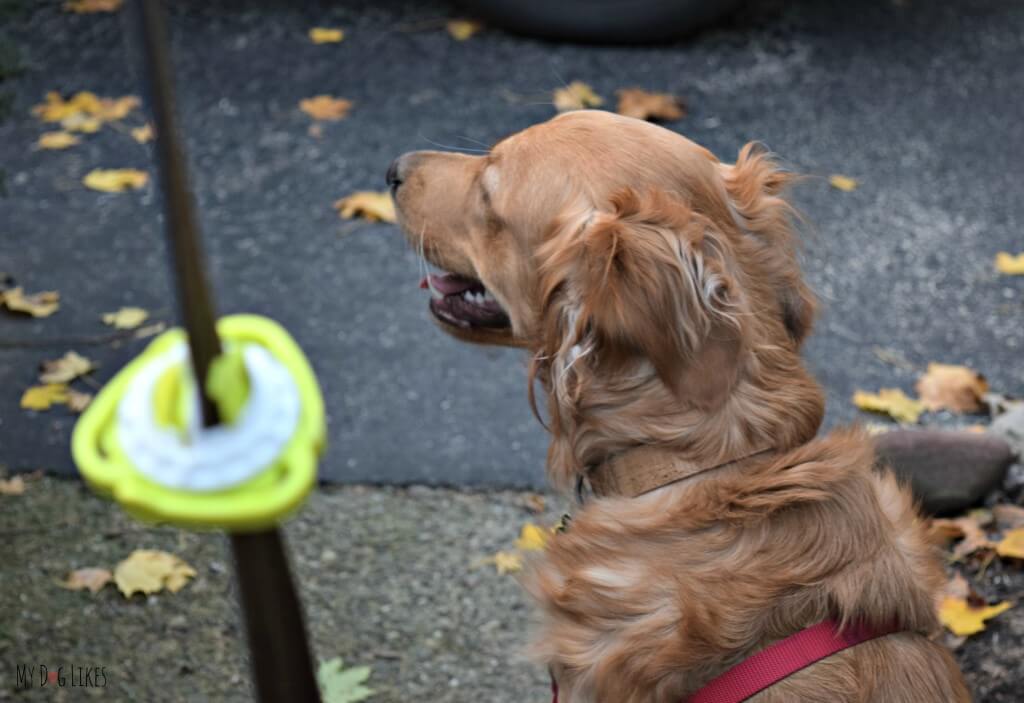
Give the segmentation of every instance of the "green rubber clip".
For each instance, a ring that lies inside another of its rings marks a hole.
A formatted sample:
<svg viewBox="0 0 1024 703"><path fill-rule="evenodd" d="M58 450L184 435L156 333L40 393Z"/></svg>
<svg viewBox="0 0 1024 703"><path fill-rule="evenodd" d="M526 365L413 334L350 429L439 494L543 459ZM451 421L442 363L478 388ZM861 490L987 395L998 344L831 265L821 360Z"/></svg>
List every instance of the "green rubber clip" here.
<svg viewBox="0 0 1024 703"><path fill-rule="evenodd" d="M218 320L217 331L225 351L212 364L205 388L220 412L222 424L208 429L199 428L197 395L190 367L184 330L174 328L157 337L101 390L76 424L72 438L72 455L83 477L99 493L110 496L139 519L191 528L221 529L233 532L259 531L277 524L300 505L316 483L317 460L325 445L326 429L323 398L310 364L293 338L277 322L255 315L233 315Z"/></svg>

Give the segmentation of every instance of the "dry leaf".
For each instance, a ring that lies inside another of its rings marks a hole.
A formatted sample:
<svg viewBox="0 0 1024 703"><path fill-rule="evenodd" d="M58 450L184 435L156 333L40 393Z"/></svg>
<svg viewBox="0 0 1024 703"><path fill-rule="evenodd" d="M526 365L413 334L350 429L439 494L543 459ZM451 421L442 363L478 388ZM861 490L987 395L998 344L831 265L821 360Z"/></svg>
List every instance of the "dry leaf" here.
<svg viewBox="0 0 1024 703"><path fill-rule="evenodd" d="M133 139L140 144L146 144L154 138L154 130L151 124L148 123L140 127L132 128L130 133Z"/></svg>
<svg viewBox="0 0 1024 703"><path fill-rule="evenodd" d="M1000 556L1018 559L1024 559L1024 527L1017 527L1006 532L1004 536L996 545L996 551Z"/></svg>
<svg viewBox="0 0 1024 703"><path fill-rule="evenodd" d="M88 393L81 392L69 388L66 403L67 407L74 413L82 413L89 405L93 399L93 395Z"/></svg>
<svg viewBox="0 0 1024 703"><path fill-rule="evenodd" d="M1015 256L1005 252L999 252L996 257L995 264L997 271L1006 275L1024 275L1024 253L1020 253Z"/></svg>
<svg viewBox="0 0 1024 703"><path fill-rule="evenodd" d="M553 102L558 112L562 112L601 106L604 101L589 85L580 81L573 81L568 86L554 90L553 95Z"/></svg>
<svg viewBox="0 0 1024 703"><path fill-rule="evenodd" d="M525 497L525 506L531 513L538 514L543 513L546 508L546 500L544 496L540 494L530 494Z"/></svg>
<svg viewBox="0 0 1024 703"><path fill-rule="evenodd" d="M90 116L83 113L76 113L61 120L60 123L63 129L70 131L90 134L99 131L102 126L102 121L95 117Z"/></svg>
<svg viewBox="0 0 1024 703"><path fill-rule="evenodd" d="M522 567L522 559L520 555L514 552L499 551L487 560L488 563L493 563L498 573L503 575L520 571Z"/></svg>
<svg viewBox="0 0 1024 703"><path fill-rule="evenodd" d="M905 395L901 389L883 388L876 394L860 391L854 393L852 400L857 407L863 410L885 413L900 422L913 424L917 422L924 408L920 402Z"/></svg>
<svg viewBox="0 0 1024 703"><path fill-rule="evenodd" d="M166 328L166 324L162 322L158 322L153 324L137 329L133 336L136 339L146 338L163 332Z"/></svg>
<svg viewBox="0 0 1024 703"><path fill-rule="evenodd" d="M53 383L40 386L34 386L27 389L22 395L20 403L21 408L40 411L49 409L53 404L62 404L66 402L68 389L65 383Z"/></svg>
<svg viewBox="0 0 1024 703"><path fill-rule="evenodd" d="M925 409L935 411L944 409L959 413L977 412L983 409L982 398L988 390L988 384L982 375L964 366L935 363L929 363L926 373L917 381L916 390Z"/></svg>
<svg viewBox="0 0 1024 703"><path fill-rule="evenodd" d="M965 599L947 596L940 603L938 611L940 620L950 631L959 636L966 636L980 632L985 629L985 621L998 615L1011 607L1011 603L1005 601L993 606L972 607Z"/></svg>
<svg viewBox="0 0 1024 703"><path fill-rule="evenodd" d="M71 590L80 590L87 589L94 594L98 592L112 579L112 575L109 570L101 568L85 568L72 571L68 574L65 580L57 583L63 588Z"/></svg>
<svg viewBox="0 0 1024 703"><path fill-rule="evenodd" d="M126 598L137 592L148 594L159 592L165 588L173 593L181 590L196 573L194 569L177 556L159 550L134 550L129 557L118 564L114 572L114 578L119 589Z"/></svg>
<svg viewBox="0 0 1024 703"><path fill-rule="evenodd" d="M140 106L141 102L139 98L135 96L124 96L120 98L99 98L97 106L93 109L92 114L104 122L118 120L122 119L132 111Z"/></svg>
<svg viewBox="0 0 1024 703"><path fill-rule="evenodd" d="M447 21L446 28L451 36L458 41L465 41L482 29L483 25L479 22L471 20L461 19Z"/></svg>
<svg viewBox="0 0 1024 703"><path fill-rule="evenodd" d="M544 549L548 538L548 531L531 523L527 523L523 525L519 538L515 542L516 548L523 551L540 551Z"/></svg>
<svg viewBox="0 0 1024 703"><path fill-rule="evenodd" d="M686 115L684 103L677 97L667 93L651 93L638 88L628 88L617 91L618 99L617 113L642 120L663 121L674 121L682 118Z"/></svg>
<svg viewBox="0 0 1024 703"><path fill-rule="evenodd" d="M95 368L93 362L73 351L69 351L61 358L49 361L44 361L41 365L40 381L45 384L56 383L66 383L80 376L88 373Z"/></svg>
<svg viewBox="0 0 1024 703"><path fill-rule="evenodd" d="M344 37L344 32L340 29L316 27L309 30L308 34L310 39L314 44L337 43L342 41Z"/></svg>
<svg viewBox="0 0 1024 703"><path fill-rule="evenodd" d="M8 479L0 479L0 495L13 496L20 495L24 493L26 489L26 485L22 476L18 475Z"/></svg>
<svg viewBox="0 0 1024 703"><path fill-rule="evenodd" d="M124 307L116 312L103 314L102 317L103 322L118 329L133 329L140 326L149 316L149 313L144 309L137 307Z"/></svg>
<svg viewBox="0 0 1024 703"><path fill-rule="evenodd" d="M857 180L843 175L834 174L829 177L829 183L832 187L845 192L850 192L854 190L858 187L859 183Z"/></svg>
<svg viewBox="0 0 1024 703"><path fill-rule="evenodd" d="M114 12L120 9L124 0L70 0L63 5L63 9L68 12L83 14L106 12Z"/></svg>
<svg viewBox="0 0 1024 703"><path fill-rule="evenodd" d="M363 191L358 191L336 201L333 206L342 218L349 219L356 217L361 217L373 222L382 221L392 223L396 222L396 216L393 202L389 193L385 192Z"/></svg>
<svg viewBox="0 0 1024 703"><path fill-rule="evenodd" d="M931 524L932 535L942 543L947 543L952 540L961 539L962 541L953 548L953 557L961 559L977 551L992 549L995 545L988 538L978 517L971 515L950 519L932 519Z"/></svg>
<svg viewBox="0 0 1024 703"><path fill-rule="evenodd" d="M346 99L336 98L326 95L319 95L301 100L299 106L301 110L316 120L337 121L346 117L352 106L352 102Z"/></svg>
<svg viewBox="0 0 1024 703"><path fill-rule="evenodd" d="M54 131L41 134L37 142L37 146L42 149L54 150L65 149L80 143L80 139L75 135L65 131Z"/></svg>
<svg viewBox="0 0 1024 703"><path fill-rule="evenodd" d="M998 504L992 507L992 513L995 520L999 526L1004 529L1011 529L1019 527L1024 527L1024 507L1008 504Z"/></svg>
<svg viewBox="0 0 1024 703"><path fill-rule="evenodd" d="M145 172L134 169L115 169L111 170L97 169L90 172L83 178L83 182L86 187L103 192L114 193L120 192L130 189L139 189L145 186L148 181L148 176Z"/></svg>
<svg viewBox="0 0 1024 703"><path fill-rule="evenodd" d="M27 314L37 318L47 317L53 314L59 307L59 293L55 291L46 291L26 295L21 287L16 287L0 292L0 304L4 305L9 311Z"/></svg>

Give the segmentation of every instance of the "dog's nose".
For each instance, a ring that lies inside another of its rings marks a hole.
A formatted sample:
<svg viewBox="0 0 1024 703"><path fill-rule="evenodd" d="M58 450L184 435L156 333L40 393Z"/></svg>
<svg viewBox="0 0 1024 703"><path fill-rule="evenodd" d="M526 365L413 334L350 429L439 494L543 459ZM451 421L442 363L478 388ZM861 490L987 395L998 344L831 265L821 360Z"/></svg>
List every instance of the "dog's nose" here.
<svg viewBox="0 0 1024 703"><path fill-rule="evenodd" d="M389 166L386 175L386 182L390 190L393 192L401 185L402 181L400 168L400 164L402 157L400 156L392 161Z"/></svg>

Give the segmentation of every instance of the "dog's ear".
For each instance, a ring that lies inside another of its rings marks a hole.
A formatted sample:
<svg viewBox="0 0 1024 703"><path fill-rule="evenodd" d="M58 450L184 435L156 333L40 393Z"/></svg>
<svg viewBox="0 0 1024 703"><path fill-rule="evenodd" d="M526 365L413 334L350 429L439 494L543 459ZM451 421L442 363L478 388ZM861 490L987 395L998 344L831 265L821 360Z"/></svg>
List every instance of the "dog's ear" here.
<svg viewBox="0 0 1024 703"><path fill-rule="evenodd" d="M585 213L565 225L539 250L546 354L554 363L560 380L575 363L591 364L596 374L646 358L664 384L674 391L699 398L724 385L725 377L709 378L707 364L693 364L698 357L733 375L740 337L739 290L728 268L727 241L716 232L711 221L662 192L639 194L627 189L612 197L610 212Z"/></svg>
<svg viewBox="0 0 1024 703"><path fill-rule="evenodd" d="M765 267L767 276L777 294L784 324L789 334L798 346L812 328L816 310L816 299L801 276L796 258L797 241L794 236L794 221L800 218L783 193L798 178L795 174L782 170L764 147L752 141L742 148L734 164L721 164L721 172L733 214L742 230L759 242L758 263Z"/></svg>

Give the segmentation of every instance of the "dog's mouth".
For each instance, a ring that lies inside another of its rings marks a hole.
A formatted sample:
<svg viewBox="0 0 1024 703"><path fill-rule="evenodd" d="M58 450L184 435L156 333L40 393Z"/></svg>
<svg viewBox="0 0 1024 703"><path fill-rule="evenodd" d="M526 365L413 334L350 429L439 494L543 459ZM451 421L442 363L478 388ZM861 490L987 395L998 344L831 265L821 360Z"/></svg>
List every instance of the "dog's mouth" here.
<svg viewBox="0 0 1024 703"><path fill-rule="evenodd" d="M498 330L511 328L511 321L508 315L479 279L451 272L442 274L431 274L422 279L420 287L431 291L432 297L429 304L431 312L441 321L462 329L480 328Z"/></svg>

